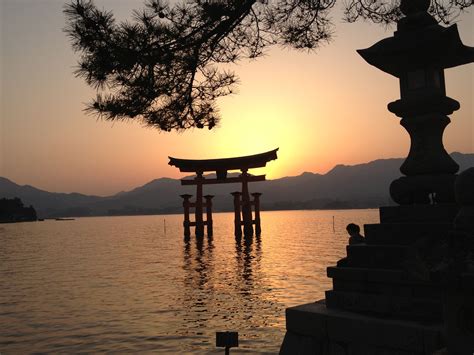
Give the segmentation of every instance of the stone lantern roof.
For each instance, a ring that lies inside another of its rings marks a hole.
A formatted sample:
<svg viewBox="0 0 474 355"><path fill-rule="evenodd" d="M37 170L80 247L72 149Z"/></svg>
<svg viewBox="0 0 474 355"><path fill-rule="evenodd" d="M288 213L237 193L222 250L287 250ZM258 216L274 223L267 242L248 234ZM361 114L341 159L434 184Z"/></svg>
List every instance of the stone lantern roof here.
<svg viewBox="0 0 474 355"><path fill-rule="evenodd" d="M435 68L442 69L454 67L474 62L474 48L462 44L456 24L446 27L439 25L435 19L427 13L429 1L423 0L408 0L402 1L401 10L407 16L398 21L398 29L393 36L382 40L367 49L358 50L359 54L370 64L383 71L399 78L409 71L429 66Z"/></svg>

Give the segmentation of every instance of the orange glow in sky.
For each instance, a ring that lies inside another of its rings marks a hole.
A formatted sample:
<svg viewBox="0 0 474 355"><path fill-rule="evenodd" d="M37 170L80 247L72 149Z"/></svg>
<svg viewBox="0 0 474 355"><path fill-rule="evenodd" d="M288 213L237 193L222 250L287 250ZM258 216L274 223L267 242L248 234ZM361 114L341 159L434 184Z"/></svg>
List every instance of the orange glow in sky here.
<svg viewBox="0 0 474 355"><path fill-rule="evenodd" d="M358 164L381 158L405 157L409 148L408 134L399 124L399 119L387 111L386 104L399 98L398 80L370 66L359 57L355 50L368 47L377 41L393 34L393 28L386 29L365 23L348 24L340 22L335 12L336 34L333 42L312 54L274 48L266 56L252 62L244 61L232 67L240 78L238 94L220 99L221 124L212 131L197 129L181 133L160 133L135 122L109 122L99 121L83 112L85 102L95 95L94 91L73 75L78 56L74 53L64 32L65 19L62 13L63 2L54 0L1 0L0 5L1 41L0 72L1 78L0 175L20 184L27 184L50 191L107 195L139 186L159 177L183 177L177 169L168 165L168 156L193 159L226 157L254 154L280 147L278 160L270 162L265 169L252 173L266 173L269 178L297 175L306 171L324 173L337 164ZM473 101L474 65L446 71L447 94L461 103L461 109L453 115L444 137L445 146L448 151L474 152ZM142 0L103 0L95 2L101 7L112 10L119 19L129 18L132 9L141 8ZM463 42L474 47L473 13L467 13L459 18L459 28Z"/></svg>

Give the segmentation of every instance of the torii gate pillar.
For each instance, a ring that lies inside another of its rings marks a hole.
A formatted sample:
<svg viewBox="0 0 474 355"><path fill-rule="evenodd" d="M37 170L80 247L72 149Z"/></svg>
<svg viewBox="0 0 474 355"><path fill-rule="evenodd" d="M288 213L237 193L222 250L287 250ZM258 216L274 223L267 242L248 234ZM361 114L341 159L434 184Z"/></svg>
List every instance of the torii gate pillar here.
<svg viewBox="0 0 474 355"><path fill-rule="evenodd" d="M248 180L249 174L247 173L247 169L243 169L241 174L242 182L242 215L244 230L244 237L253 237L252 215L251 204L249 195L248 184Z"/></svg>

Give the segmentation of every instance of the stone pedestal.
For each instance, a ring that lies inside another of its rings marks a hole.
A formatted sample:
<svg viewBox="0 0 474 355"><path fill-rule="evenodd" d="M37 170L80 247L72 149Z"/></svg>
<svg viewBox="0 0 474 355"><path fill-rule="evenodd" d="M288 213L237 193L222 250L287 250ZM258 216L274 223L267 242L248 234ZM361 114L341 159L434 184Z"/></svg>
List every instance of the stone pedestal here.
<svg viewBox="0 0 474 355"><path fill-rule="evenodd" d="M286 309L286 320L287 332L280 350L280 354L285 355L313 354L324 355L377 355L381 354L390 355L414 355L431 354L437 349L443 346L442 335L443 327L437 323L425 323L403 320L384 319L326 307L324 300Z"/></svg>
<svg viewBox="0 0 474 355"><path fill-rule="evenodd" d="M333 289L326 292L326 300L315 303L287 309L287 333L281 349L281 354L429 354L446 347L444 312L446 288L441 279L432 270L443 259L447 242L458 208L454 205L412 205L395 207L384 207L380 209L381 223L364 225L366 244L347 245L347 256L339 261L336 266L328 267L328 275L333 281Z"/></svg>

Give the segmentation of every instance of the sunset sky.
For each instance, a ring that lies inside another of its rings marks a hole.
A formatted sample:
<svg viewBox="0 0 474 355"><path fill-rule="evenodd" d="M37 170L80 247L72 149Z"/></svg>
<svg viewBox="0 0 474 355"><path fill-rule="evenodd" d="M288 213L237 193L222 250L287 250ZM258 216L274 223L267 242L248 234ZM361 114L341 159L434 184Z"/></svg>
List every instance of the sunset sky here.
<svg viewBox="0 0 474 355"><path fill-rule="evenodd" d="M314 53L299 52L292 50L272 49L266 56L255 61L243 61L233 68L240 78L238 94L219 100L222 119L219 127L211 131L197 129L182 133L161 133L155 129L145 128L138 122L105 122L83 113L84 105L95 93L82 79L74 77L73 72L78 58L63 30L65 23L62 0L0 0L0 94L1 100L0 123L0 175L20 184L27 184L50 191L108 195L142 185L156 178L184 176L177 169L168 165L168 157L199 158L227 157L259 153L279 147L279 159L269 164L265 170L268 178L298 175L305 171L324 173L337 164L358 164L380 158L403 157L407 155L409 144L408 134L399 124L399 119L386 110L387 103L399 98L398 80L364 62L354 50L368 47L377 41L392 34L395 29L365 23L345 24L336 11L333 16L336 25L335 40ZM474 68L473 64L446 71L447 94L461 103L461 109L451 116L452 122L446 130L444 138L447 151L474 152L473 98ZM143 0L96 0L97 5L113 11L118 19L128 19L133 9L142 7ZM459 31L465 44L474 46L474 15L473 11L458 18Z"/></svg>

